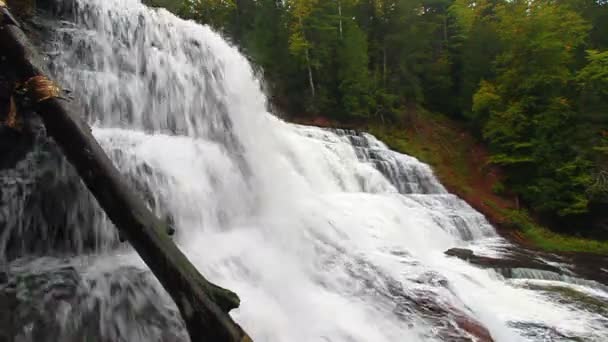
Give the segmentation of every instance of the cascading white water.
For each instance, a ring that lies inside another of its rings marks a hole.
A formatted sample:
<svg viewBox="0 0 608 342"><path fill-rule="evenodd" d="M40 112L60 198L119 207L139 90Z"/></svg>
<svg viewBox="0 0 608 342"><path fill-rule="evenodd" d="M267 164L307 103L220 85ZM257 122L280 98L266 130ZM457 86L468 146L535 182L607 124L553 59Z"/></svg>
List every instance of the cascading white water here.
<svg viewBox="0 0 608 342"><path fill-rule="evenodd" d="M571 335L595 341L608 340L608 318L505 280L494 271L480 269L442 254L451 247L473 246L490 254L492 245L505 244L481 215L443 188L426 165L413 158L390 151L371 135L287 124L269 114L259 82L246 58L209 28L179 19L164 10L149 10L137 0L58 0L58 10L69 14L69 20L59 22L49 49L56 49L52 63L55 74L71 93L93 127L97 138L157 214L171 220L177 230L176 241L201 272L215 282L239 293L243 305L231 313L257 341L303 341L359 342L461 340L468 335L456 316L463 314L487 327L496 341L567 341ZM102 242L96 254L61 262L78 269L86 284L79 287L80 302L61 309L59 337L97 325L94 331L105 341L182 341L186 338L171 303L150 276L128 277L146 268L135 253L124 247L117 250L114 229L100 213L93 224ZM144 314L150 309L166 321L161 325ZM594 296L608 295L599 289L592 290Z"/></svg>

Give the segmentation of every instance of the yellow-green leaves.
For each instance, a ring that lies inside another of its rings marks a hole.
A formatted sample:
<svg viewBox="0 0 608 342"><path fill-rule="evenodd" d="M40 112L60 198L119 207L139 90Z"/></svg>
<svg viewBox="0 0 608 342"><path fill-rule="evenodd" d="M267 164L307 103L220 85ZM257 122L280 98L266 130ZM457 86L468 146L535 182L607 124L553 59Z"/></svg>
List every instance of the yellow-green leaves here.
<svg viewBox="0 0 608 342"><path fill-rule="evenodd" d="M486 81L482 81L478 90L473 99L473 112L480 116L489 114L489 112L499 106L502 100L500 96L497 92L497 90L494 84Z"/></svg>
<svg viewBox="0 0 608 342"><path fill-rule="evenodd" d="M600 52L596 50L588 50L587 55L588 65L580 71L577 77L577 81L581 87L590 90L597 92L608 98L608 51Z"/></svg>
<svg viewBox="0 0 608 342"><path fill-rule="evenodd" d="M303 56L308 48L309 49L311 45L309 41L307 41L302 30L293 31L289 37L289 48L291 53L296 56Z"/></svg>
<svg viewBox="0 0 608 342"><path fill-rule="evenodd" d="M288 0L287 4L292 18L290 25L289 48L291 53L296 56L302 57L311 46L310 41L306 39L306 22L312 13L318 0Z"/></svg>

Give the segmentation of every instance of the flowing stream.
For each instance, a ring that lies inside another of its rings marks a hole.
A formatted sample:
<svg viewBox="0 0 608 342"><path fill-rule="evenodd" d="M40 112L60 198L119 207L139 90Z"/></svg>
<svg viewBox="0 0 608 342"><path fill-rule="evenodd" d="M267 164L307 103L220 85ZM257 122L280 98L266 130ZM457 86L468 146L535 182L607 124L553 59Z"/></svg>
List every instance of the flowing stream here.
<svg viewBox="0 0 608 342"><path fill-rule="evenodd" d="M97 139L153 210L176 228L175 241L201 272L211 280L240 294L242 306L230 313L256 341L347 342L418 341L474 341L469 326L477 322L488 329L495 341L608 341L608 293L603 286L521 271L515 279L506 279L498 272L479 268L443 254L448 248L465 247L487 255L497 255L508 243L500 238L483 216L443 188L428 166L411 157L393 152L371 135L349 131L328 130L285 123L268 112L261 82L246 58L210 28L182 20L161 9L149 9L136 0L56 0L45 50L53 71L92 126ZM188 341L176 309L135 252L119 242L117 232L54 148L46 145L30 153L16 168L0 174L14 180L4 187L0 218L5 225L0 246L5 257L18 299L16 341ZM558 287L581 295L599 305L596 309L546 289ZM42 165L52 165L35 176L25 176ZM33 196L42 191L47 201Z"/></svg>

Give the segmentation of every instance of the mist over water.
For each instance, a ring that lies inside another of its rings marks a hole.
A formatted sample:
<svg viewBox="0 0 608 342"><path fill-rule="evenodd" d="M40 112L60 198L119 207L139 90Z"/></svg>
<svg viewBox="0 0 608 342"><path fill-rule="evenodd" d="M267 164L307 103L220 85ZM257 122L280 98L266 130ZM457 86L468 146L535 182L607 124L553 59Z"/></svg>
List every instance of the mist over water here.
<svg viewBox="0 0 608 342"><path fill-rule="evenodd" d="M148 9L137 0L65 0L56 2L53 38L48 45L53 73L67 89L93 128L95 136L154 212L176 226L175 241L200 271L213 282L238 292L243 304L231 314L256 341L299 341L304 342L465 341L470 337L457 322L460 314L485 326L496 341L570 341L577 337L592 341L608 341L608 318L524 285L549 283L577 289L594 297L608 299L606 290L586 283L565 282L563 278L539 280L520 271L522 279L506 280L496 271L480 269L443 254L448 248L467 247L487 255L499 254L499 247L507 245L484 217L440 185L429 166L409 156L395 153L371 135L349 131L331 130L288 124L268 113L260 82L246 58L210 28L176 18L165 10ZM116 231L85 190L76 190L73 218L63 220L82 233L65 236L75 257L43 257L22 259L11 264L11 271L47 284L39 294L23 287L24 294L60 311L48 310L44 328L38 322L24 324L21 341L82 341L84 336L97 336L103 341L187 341L185 330L172 303L137 255L128 246L119 244ZM11 220L11 232L33 229L32 225ZM70 301L44 294L64 291L70 288ZM40 219L36 229L51 231L53 226ZM73 285L56 288L65 282Z"/></svg>

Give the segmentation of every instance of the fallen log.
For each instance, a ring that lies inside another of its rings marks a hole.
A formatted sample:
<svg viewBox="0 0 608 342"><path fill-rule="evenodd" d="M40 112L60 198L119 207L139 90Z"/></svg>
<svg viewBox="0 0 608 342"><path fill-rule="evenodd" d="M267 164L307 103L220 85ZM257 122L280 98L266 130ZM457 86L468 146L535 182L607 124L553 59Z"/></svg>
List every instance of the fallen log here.
<svg viewBox="0 0 608 342"><path fill-rule="evenodd" d="M47 133L59 145L69 162L74 166L81 178L113 223L139 254L175 302L181 314L193 342L243 342L252 340L229 315L229 311L239 306L240 302L236 294L211 283L204 278L173 242L167 233L170 229L166 223L157 218L133 192L92 134L89 126L72 109L69 102L57 96L58 87L48 80L46 69L36 50L2 1L0 0L0 58L8 58L15 67L20 78L24 80L22 97L17 101L21 106L29 105L43 120Z"/></svg>

